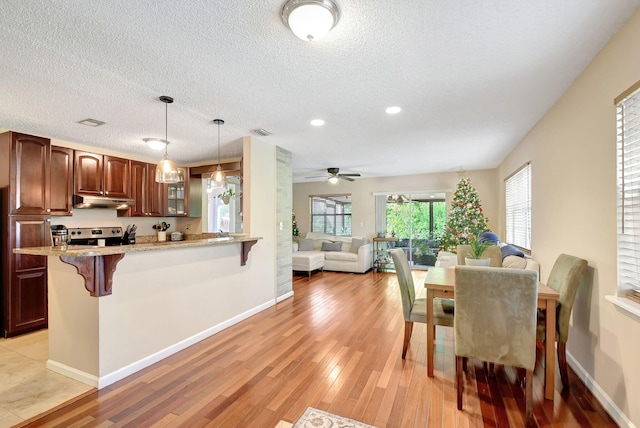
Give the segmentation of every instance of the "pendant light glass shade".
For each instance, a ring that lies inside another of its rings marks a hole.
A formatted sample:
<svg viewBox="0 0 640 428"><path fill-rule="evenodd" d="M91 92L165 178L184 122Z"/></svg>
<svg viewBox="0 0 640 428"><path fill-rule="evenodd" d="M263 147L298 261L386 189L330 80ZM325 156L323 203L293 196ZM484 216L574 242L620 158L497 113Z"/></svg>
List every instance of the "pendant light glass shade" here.
<svg viewBox="0 0 640 428"><path fill-rule="evenodd" d="M226 174L222 170L220 162L220 126L224 124L224 120L220 119L214 119L213 121L218 127L218 164L216 172L212 176L212 180L215 187L226 187L227 181Z"/></svg>
<svg viewBox="0 0 640 428"><path fill-rule="evenodd" d="M158 164L156 168L156 175L155 180L159 183L176 183L182 180L181 179L177 166L173 161L169 159L167 154L165 153L164 157Z"/></svg>
<svg viewBox="0 0 640 428"><path fill-rule="evenodd" d="M160 96L159 100L165 103L165 140L164 138L165 146L165 153L163 159L158 164L156 168L156 174L155 181L159 183L176 183L182 180L181 179L177 165L168 157L168 148L169 142L167 138L168 118L168 104L173 103L173 98L166 96Z"/></svg>
<svg viewBox="0 0 640 428"><path fill-rule="evenodd" d="M211 179L214 186L215 187L225 187L226 185L226 174L222 171L220 166L218 166L218 168L214 174L213 174Z"/></svg>

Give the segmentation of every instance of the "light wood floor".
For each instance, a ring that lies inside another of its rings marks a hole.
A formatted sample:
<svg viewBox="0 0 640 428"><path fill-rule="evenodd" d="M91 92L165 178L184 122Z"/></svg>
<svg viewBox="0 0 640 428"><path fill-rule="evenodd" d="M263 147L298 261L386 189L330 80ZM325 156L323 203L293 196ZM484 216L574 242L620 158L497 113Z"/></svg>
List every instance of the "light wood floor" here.
<svg viewBox="0 0 640 428"><path fill-rule="evenodd" d="M479 361L470 361L465 381L464 411L457 411L454 378L453 336L450 328L438 327L435 378L426 377L426 331L424 325L416 324L406 360L401 359L403 323L398 285L394 273L351 274L326 272L294 277L295 296L128 378L31 421L27 426L63 427L106 426L260 427L273 428L281 421L293 422L310 406L381 427L436 427L523 426L524 393L511 368L497 368L496 379L487 378ZM538 365L534 381L534 415L538 426L571 427L599 427L616 426L574 374L570 371L571 389L560 393L560 381L557 375L555 401L543 400L543 368ZM415 284L422 284L425 272L415 271Z"/></svg>

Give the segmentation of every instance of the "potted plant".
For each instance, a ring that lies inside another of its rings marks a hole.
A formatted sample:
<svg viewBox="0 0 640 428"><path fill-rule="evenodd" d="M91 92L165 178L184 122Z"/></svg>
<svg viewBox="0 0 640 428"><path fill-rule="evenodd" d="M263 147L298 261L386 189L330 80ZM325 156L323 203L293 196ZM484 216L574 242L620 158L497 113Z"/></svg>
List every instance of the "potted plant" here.
<svg viewBox="0 0 640 428"><path fill-rule="evenodd" d="M489 266L491 260L487 258L482 258L484 251L493 243L483 240L479 240L475 237L471 237L469 241L471 251L469 255L465 257L465 261L466 265L473 266Z"/></svg>
<svg viewBox="0 0 640 428"><path fill-rule="evenodd" d="M235 196L235 193L233 189L234 188L228 187L224 192L216 196L221 199L223 199L222 200L224 204L228 204L230 200L231 197Z"/></svg>

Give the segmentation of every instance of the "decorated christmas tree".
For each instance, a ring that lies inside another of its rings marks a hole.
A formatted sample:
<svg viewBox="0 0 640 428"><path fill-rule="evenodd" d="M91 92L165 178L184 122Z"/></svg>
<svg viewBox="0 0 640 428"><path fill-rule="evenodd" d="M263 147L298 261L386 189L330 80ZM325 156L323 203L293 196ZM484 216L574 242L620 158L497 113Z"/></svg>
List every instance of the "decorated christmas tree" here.
<svg viewBox="0 0 640 428"><path fill-rule="evenodd" d="M476 237L481 233L487 231L487 220L484 216L480 201L476 190L467 177L459 181L454 193L454 197L441 240L440 251L456 252L458 244L468 244L470 237Z"/></svg>
<svg viewBox="0 0 640 428"><path fill-rule="evenodd" d="M294 238L299 236L299 231L298 227L295 213L292 212L292 235Z"/></svg>

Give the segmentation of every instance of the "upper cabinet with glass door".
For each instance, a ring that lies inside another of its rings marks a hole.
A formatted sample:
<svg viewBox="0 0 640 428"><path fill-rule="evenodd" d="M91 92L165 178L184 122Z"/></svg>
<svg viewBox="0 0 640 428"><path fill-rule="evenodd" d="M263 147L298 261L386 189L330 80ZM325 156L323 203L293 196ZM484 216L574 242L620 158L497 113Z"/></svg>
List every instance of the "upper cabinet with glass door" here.
<svg viewBox="0 0 640 428"><path fill-rule="evenodd" d="M188 216L189 199L189 168L179 167L181 182L166 184L165 193L165 215L178 217L181 216Z"/></svg>

